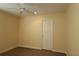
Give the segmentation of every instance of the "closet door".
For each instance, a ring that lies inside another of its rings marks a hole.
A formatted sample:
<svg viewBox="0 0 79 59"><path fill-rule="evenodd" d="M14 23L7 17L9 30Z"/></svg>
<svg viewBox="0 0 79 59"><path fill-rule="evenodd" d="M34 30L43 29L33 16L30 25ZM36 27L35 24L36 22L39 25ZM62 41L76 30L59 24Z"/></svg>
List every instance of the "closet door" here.
<svg viewBox="0 0 79 59"><path fill-rule="evenodd" d="M53 20L49 18L45 17L47 18L43 19L43 49L50 50L54 49L53 48Z"/></svg>

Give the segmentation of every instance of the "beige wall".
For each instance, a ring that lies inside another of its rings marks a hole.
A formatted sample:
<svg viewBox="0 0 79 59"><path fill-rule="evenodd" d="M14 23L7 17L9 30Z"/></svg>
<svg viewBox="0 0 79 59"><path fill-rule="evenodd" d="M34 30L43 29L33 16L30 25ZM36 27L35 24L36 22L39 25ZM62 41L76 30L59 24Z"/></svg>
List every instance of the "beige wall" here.
<svg viewBox="0 0 79 59"><path fill-rule="evenodd" d="M35 16L31 15L33 16L26 16L22 17L22 19L20 21L20 36L19 37L20 41L20 45L33 47L36 48L41 48L42 37L41 39L42 35L42 17L40 16Z"/></svg>
<svg viewBox="0 0 79 59"><path fill-rule="evenodd" d="M68 23L67 24L68 28L67 35L67 46L68 54L71 55L78 55L79 57L79 4L70 4L68 10L67 14L68 18Z"/></svg>
<svg viewBox="0 0 79 59"><path fill-rule="evenodd" d="M65 13L54 13L56 14L42 15L31 15L27 16L27 15L22 17L20 21L20 31L19 35L20 33L19 40L20 38L19 45L22 46L31 47L38 48L42 48L42 20L46 17L51 17L54 23L54 41L53 39L54 42L53 43L54 47L53 45L54 49L61 49L61 50L65 49L65 31L66 33L65 28L65 22L66 18L65 15L66 17Z"/></svg>
<svg viewBox="0 0 79 59"><path fill-rule="evenodd" d="M0 12L0 52L1 52L5 50L10 48L15 47L18 41L18 24L19 26L18 20L19 18L18 17L5 12L1 11Z"/></svg>

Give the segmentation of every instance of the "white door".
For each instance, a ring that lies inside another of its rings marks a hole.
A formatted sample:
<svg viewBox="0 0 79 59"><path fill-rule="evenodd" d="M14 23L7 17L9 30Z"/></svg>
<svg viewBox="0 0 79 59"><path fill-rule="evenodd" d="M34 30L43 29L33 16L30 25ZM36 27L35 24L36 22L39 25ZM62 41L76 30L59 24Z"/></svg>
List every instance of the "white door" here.
<svg viewBox="0 0 79 59"><path fill-rule="evenodd" d="M50 18L45 17L47 18L43 19L43 49L50 50L54 49L53 48L53 20Z"/></svg>

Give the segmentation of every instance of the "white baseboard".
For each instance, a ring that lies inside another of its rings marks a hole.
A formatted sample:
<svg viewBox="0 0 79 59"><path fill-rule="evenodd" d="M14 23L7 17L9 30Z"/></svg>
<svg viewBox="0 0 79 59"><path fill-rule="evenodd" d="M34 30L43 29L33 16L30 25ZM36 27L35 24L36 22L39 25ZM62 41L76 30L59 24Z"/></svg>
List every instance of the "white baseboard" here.
<svg viewBox="0 0 79 59"><path fill-rule="evenodd" d="M71 56L72 55L70 50L68 48L67 52L67 56Z"/></svg>
<svg viewBox="0 0 79 59"><path fill-rule="evenodd" d="M22 45L18 45L18 47L22 47L27 48L37 49L42 50L42 48L35 47L31 46ZM64 53L68 54L67 53L67 51L58 49L53 49L52 51Z"/></svg>
<svg viewBox="0 0 79 59"><path fill-rule="evenodd" d="M30 46L22 45L17 46L20 47L29 48L41 50L42 48Z"/></svg>
<svg viewBox="0 0 79 59"><path fill-rule="evenodd" d="M54 49L51 51L54 51L63 53L67 54L67 51L58 49Z"/></svg>
<svg viewBox="0 0 79 59"><path fill-rule="evenodd" d="M3 50L1 51L0 52L1 53L7 52L8 51L17 47L16 45L15 47L11 47Z"/></svg>

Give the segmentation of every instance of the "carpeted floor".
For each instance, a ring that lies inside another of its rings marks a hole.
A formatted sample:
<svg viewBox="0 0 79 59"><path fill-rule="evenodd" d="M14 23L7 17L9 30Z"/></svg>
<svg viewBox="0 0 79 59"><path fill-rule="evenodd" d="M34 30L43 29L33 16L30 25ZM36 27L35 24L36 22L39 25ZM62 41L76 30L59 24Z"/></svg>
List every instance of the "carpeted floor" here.
<svg viewBox="0 0 79 59"><path fill-rule="evenodd" d="M57 52L53 52L48 50L39 50L27 48L18 47L16 48L11 50L4 53L0 54L0 56L66 56L66 54Z"/></svg>

